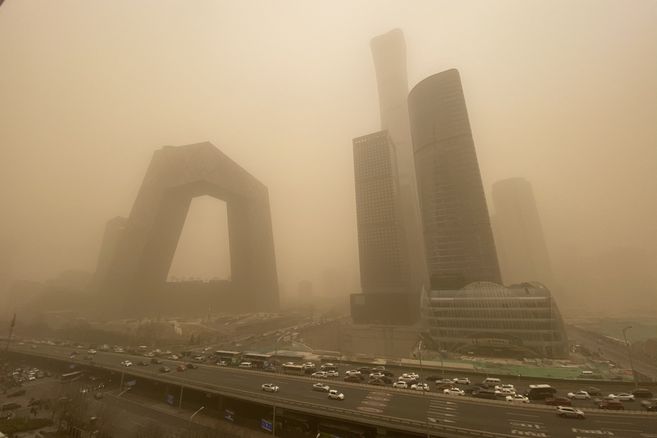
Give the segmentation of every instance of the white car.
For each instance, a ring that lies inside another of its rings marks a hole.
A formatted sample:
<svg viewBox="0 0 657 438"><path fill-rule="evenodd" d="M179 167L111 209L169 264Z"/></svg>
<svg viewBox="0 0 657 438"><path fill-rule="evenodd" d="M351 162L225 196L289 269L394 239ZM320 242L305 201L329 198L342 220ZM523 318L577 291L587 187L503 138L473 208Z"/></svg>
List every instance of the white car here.
<svg viewBox="0 0 657 438"><path fill-rule="evenodd" d="M386 375L381 372L377 372L369 374L369 378L372 379L383 379L385 376Z"/></svg>
<svg viewBox="0 0 657 438"><path fill-rule="evenodd" d="M459 384L463 384L468 385L471 383L469 379L470 378L454 378L453 381L453 383Z"/></svg>
<svg viewBox="0 0 657 438"><path fill-rule="evenodd" d="M330 391L330 387L323 383L320 382L313 384L313 390L317 391L328 392Z"/></svg>
<svg viewBox="0 0 657 438"><path fill-rule="evenodd" d="M262 390L266 392L273 392L275 393L279 391L279 387L272 383L266 383L262 385L261 386Z"/></svg>
<svg viewBox="0 0 657 438"><path fill-rule="evenodd" d="M241 362L238 366L238 368L250 369L254 367L253 366L251 362Z"/></svg>
<svg viewBox="0 0 657 438"><path fill-rule="evenodd" d="M337 400L344 400L344 394L340 392L337 390L329 390L328 394L328 398L330 399Z"/></svg>
<svg viewBox="0 0 657 438"><path fill-rule="evenodd" d="M411 389L419 391L430 391L429 385L425 383L417 383L419 384L415 384L411 385Z"/></svg>
<svg viewBox="0 0 657 438"><path fill-rule="evenodd" d="M89 353L87 354L92 354L92 355L97 353L97 351L93 349L89 349L87 352Z"/></svg>
<svg viewBox="0 0 657 438"><path fill-rule="evenodd" d="M515 395L516 393L515 388L511 385L497 385L499 386L495 386L495 391L494 391L496 395L504 396L511 395Z"/></svg>
<svg viewBox="0 0 657 438"><path fill-rule="evenodd" d="M311 376L317 378L327 378L328 376L327 372L325 371L319 371L312 373Z"/></svg>
<svg viewBox="0 0 657 438"><path fill-rule="evenodd" d="M591 398L590 394L586 391L581 390L574 393L570 391L567 395L568 398L572 399L583 400L587 400L591 399Z"/></svg>
<svg viewBox="0 0 657 438"><path fill-rule="evenodd" d="M339 372L335 370L330 370L325 372L327 375L327 377L339 377Z"/></svg>
<svg viewBox="0 0 657 438"><path fill-rule="evenodd" d="M612 399L623 401L634 401L634 396L633 394L625 393L621 393L617 394L609 394L607 398Z"/></svg>
<svg viewBox="0 0 657 438"><path fill-rule="evenodd" d="M465 394L466 393L462 390L458 388L448 388L443 390L443 394L449 395L464 396Z"/></svg>
<svg viewBox="0 0 657 438"><path fill-rule="evenodd" d="M129 367L133 365L133 363L132 362L128 360L125 360L121 362L121 364L122 366Z"/></svg>
<svg viewBox="0 0 657 438"><path fill-rule="evenodd" d="M406 389L408 389L408 385L407 382L400 380L401 381L394 382L392 386L395 388Z"/></svg>
<svg viewBox="0 0 657 438"><path fill-rule="evenodd" d="M507 395L504 399L508 402L510 402L529 403L531 401L526 397L525 396L518 394L514 394L516 395Z"/></svg>
<svg viewBox="0 0 657 438"><path fill-rule="evenodd" d="M584 419L585 417L583 411L580 410L572 407L562 406L558 406L557 409L557 415L561 417L569 418L573 418Z"/></svg>
<svg viewBox="0 0 657 438"><path fill-rule="evenodd" d="M419 379L419 374L412 372L410 373L404 373L400 376L406 379Z"/></svg>
<svg viewBox="0 0 657 438"><path fill-rule="evenodd" d="M360 376L361 374L362 373L358 370L348 370L344 373L348 376Z"/></svg>

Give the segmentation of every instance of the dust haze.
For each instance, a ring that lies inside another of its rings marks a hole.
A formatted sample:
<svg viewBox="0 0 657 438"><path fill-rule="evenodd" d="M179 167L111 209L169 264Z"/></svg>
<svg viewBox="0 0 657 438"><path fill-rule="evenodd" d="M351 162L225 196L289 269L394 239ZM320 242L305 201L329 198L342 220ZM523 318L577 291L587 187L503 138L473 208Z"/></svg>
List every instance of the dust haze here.
<svg viewBox="0 0 657 438"><path fill-rule="evenodd" d="M114 217L128 215L153 152L161 147L209 141L268 186L282 301L291 300L302 280L312 281L316 294L336 298L360 291L351 138L379 130L377 87L369 43L371 37L401 27L406 36L410 88L427 75L451 68L459 68L490 211L493 182L519 176L532 184L554 275L553 289L565 313L606 315L636 312L655 315L657 301L657 1L499 1L330 2L200 1L46 2L7 0L0 9L0 286L5 293L16 280L47 281L66 271L94 272L105 222ZM208 197L193 202L169 276L179 278L229 278L225 205Z"/></svg>

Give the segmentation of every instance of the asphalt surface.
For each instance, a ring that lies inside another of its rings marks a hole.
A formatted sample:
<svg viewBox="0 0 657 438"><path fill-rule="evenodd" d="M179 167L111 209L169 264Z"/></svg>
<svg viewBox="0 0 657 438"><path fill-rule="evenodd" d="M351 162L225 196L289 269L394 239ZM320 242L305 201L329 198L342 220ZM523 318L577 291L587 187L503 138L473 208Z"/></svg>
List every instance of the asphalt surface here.
<svg viewBox="0 0 657 438"><path fill-rule="evenodd" d="M435 423L474 430L507 434L511 436L562 437L612 436L617 437L657 438L657 414L640 412L614 412L585 409L586 419L582 420L568 419L557 417L555 407L533 406L438 394L424 394L409 390L401 390L385 387L355 385L344 382L340 379L324 379L333 388L345 393L345 401L329 400L326 393L312 390L312 383L321 380L270 373L261 373L248 370L200 364L198 369L176 372L175 367L183 361L162 360L173 370L164 377L182 385L210 385L221 392L221 388L236 389L269 403L283 403L287 400L309 403L320 409L335 406L352 411L356 422L360 413L377 414L392 418L400 418L426 424ZM135 363L146 358L127 354L97 352L93 360L95 365L115 368L127 358L136 364L124 369L126 373L140 376L164 376L158 371L159 365L140 366ZM74 349L67 347L39 345L35 350L28 345L11 347L13 350L31 354L51 355L66 359ZM264 393L261 389L262 383L274 383L280 387L279 393ZM634 402L637 410L641 407L638 402ZM87 362L81 358L75 361L82 363ZM84 356L86 352L80 351L79 356Z"/></svg>

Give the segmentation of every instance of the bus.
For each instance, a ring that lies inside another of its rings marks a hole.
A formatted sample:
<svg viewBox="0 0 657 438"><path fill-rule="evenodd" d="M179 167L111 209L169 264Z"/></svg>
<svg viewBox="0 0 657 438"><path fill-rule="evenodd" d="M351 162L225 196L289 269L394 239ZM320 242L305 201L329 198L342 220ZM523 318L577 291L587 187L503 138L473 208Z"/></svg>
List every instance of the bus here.
<svg viewBox="0 0 657 438"><path fill-rule="evenodd" d="M283 364L282 369L284 374L299 375L304 375L306 374L304 366L299 364Z"/></svg>
<svg viewBox="0 0 657 438"><path fill-rule="evenodd" d="M537 384L535 385L529 385L526 395L531 401L538 400L544 400L548 398L553 398L557 391L556 389L547 384Z"/></svg>
<svg viewBox="0 0 657 438"><path fill-rule="evenodd" d="M75 371L71 372L62 374L60 379L61 383L67 383L72 382L78 380L82 377L82 371Z"/></svg>
<svg viewBox="0 0 657 438"><path fill-rule="evenodd" d="M236 351L216 350L213 355L216 362L224 366L232 366L237 365L241 362L241 358L242 352Z"/></svg>

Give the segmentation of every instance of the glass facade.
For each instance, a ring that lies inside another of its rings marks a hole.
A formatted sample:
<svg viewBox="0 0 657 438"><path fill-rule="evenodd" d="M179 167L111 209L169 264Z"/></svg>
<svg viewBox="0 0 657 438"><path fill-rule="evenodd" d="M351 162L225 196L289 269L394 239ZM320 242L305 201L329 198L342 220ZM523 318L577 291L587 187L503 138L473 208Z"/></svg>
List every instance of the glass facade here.
<svg viewBox="0 0 657 438"><path fill-rule="evenodd" d="M508 287L489 282L474 282L459 290L439 290L430 292L422 310L423 317L428 326L431 336L443 349L464 353L474 351L480 354L491 352L497 355L502 354L519 357L566 357L568 353L567 340L561 316L549 289L537 282L517 284Z"/></svg>

